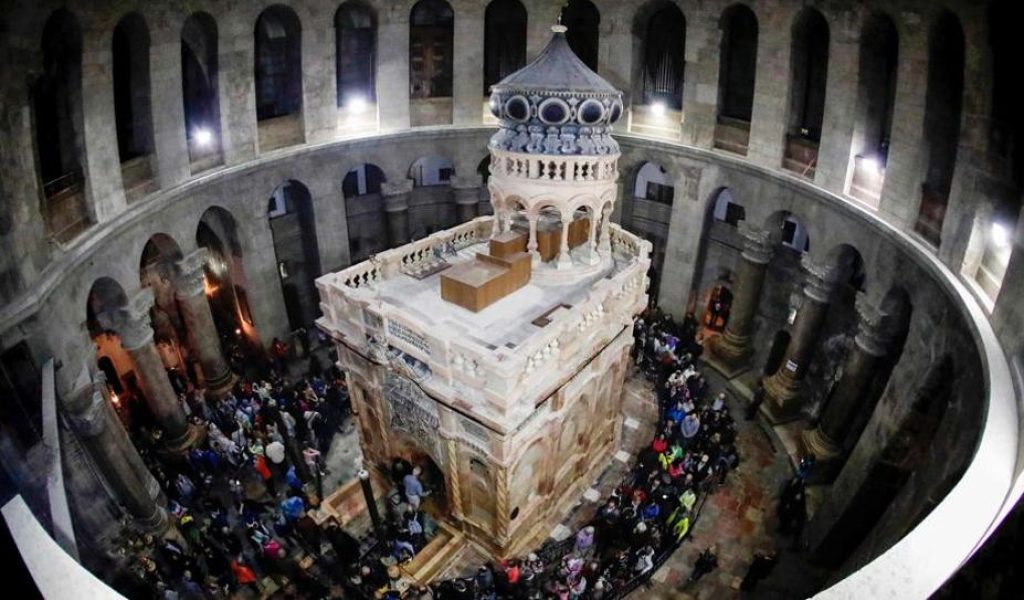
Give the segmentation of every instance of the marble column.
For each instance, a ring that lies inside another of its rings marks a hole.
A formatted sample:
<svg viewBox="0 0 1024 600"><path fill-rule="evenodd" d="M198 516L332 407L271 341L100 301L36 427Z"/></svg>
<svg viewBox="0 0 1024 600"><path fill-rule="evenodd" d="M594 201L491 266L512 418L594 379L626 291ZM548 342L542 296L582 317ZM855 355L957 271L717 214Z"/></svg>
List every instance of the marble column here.
<svg viewBox="0 0 1024 600"><path fill-rule="evenodd" d="M113 491L117 500L127 511L141 530L157 535L162 533L168 528L168 516L163 503L164 499L158 484L143 462L105 396L106 388L101 379L66 396L61 396L61 405L71 425L104 479Z"/></svg>
<svg viewBox="0 0 1024 600"><path fill-rule="evenodd" d="M229 392L234 382L234 378L224 357L219 337L205 292L204 268L209 254L206 248L200 248L177 262L176 298L188 333L190 348L198 358L206 384L207 392L217 397L223 397Z"/></svg>
<svg viewBox="0 0 1024 600"><path fill-rule="evenodd" d="M598 245L599 252L610 257L611 253L610 226L610 222L612 214L612 210L610 207L601 211L600 225L600 237Z"/></svg>
<svg viewBox="0 0 1024 600"><path fill-rule="evenodd" d="M410 241L409 217L409 201L413 185L412 180L404 180L397 183L386 182L382 184L382 193L385 209L387 225L388 240L391 248L403 245Z"/></svg>
<svg viewBox="0 0 1024 600"><path fill-rule="evenodd" d="M773 253L775 241L769 231L750 225L745 220L739 223L739 231L744 240L742 259L738 272L734 289L734 297L728 322L723 335L710 339L710 351L725 370L733 373L745 367L753 351L752 338L754 318L760 299L768 263Z"/></svg>
<svg viewBox="0 0 1024 600"><path fill-rule="evenodd" d="M805 453L813 453L819 462L835 461L841 463L844 452L844 442L849 436L861 434L850 429L856 421L866 425L866 420L856 418L859 413L871 413L877 401L866 402L865 396L872 382L880 360L886 354L886 341L883 328L883 313L861 293L857 296L858 330L854 344L847 355L841 377L821 415L816 428L802 432L801 445ZM838 474L838 469L828 469L831 478Z"/></svg>
<svg viewBox="0 0 1024 600"><path fill-rule="evenodd" d="M154 343L149 311L154 301L152 289L142 290L131 299L126 307L119 309L112 315L101 317L101 321L110 320L104 326L115 331L120 337L122 346L130 356L148 405L163 433L164 442L169 450L181 450L191 445L194 439L182 407L171 385L159 354Z"/></svg>
<svg viewBox="0 0 1024 600"><path fill-rule="evenodd" d="M798 416L803 389L803 380L818 343L818 338L828 310L831 295L836 285L835 270L829 266L816 262L806 253L801 261L807 277L803 291L803 302L790 329L791 338L778 371L765 380L766 400L762 407L771 423L775 424L794 419Z"/></svg>
<svg viewBox="0 0 1024 600"><path fill-rule="evenodd" d="M377 34L377 98L381 132L404 129L410 127L409 40L409 8L401 5L381 11Z"/></svg>
<svg viewBox="0 0 1024 600"><path fill-rule="evenodd" d="M463 223L471 220L478 216L479 195L479 190L481 183L481 178L479 174L475 173L469 176L457 175L452 178L451 185L456 206L456 215L459 223Z"/></svg>
<svg viewBox="0 0 1024 600"><path fill-rule="evenodd" d="M559 253L556 265L558 269L564 269L571 268L572 262L569 245L569 230L571 223L571 217L567 218L563 213L561 220L561 227L560 246Z"/></svg>
<svg viewBox="0 0 1024 600"><path fill-rule="evenodd" d="M532 263L536 266L540 261L540 257L538 252L537 231L537 224L539 217L537 214L528 214L527 216L529 225L529 234L527 246L527 251L531 256Z"/></svg>

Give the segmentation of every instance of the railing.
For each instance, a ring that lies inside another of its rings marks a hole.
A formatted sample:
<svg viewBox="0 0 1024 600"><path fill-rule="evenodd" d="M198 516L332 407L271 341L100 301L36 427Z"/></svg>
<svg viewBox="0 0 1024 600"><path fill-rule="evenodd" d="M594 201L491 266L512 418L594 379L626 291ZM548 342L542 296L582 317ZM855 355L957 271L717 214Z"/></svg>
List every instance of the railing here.
<svg viewBox="0 0 1024 600"><path fill-rule="evenodd" d="M649 243L611 223L607 234L619 265L611 276L596 281L584 300L552 313L550 322L514 347L505 346L495 347L467 336L455 335L449 329L418 321L416 316L382 301L377 293L381 282L404 274L414 276L423 267L443 260L455 250L489 239L494 217L485 216L395 249L378 254L370 260L321 278L317 282L321 295L323 316L318 322L319 326L366 356L380 356L381 345L400 347L429 366L434 377L452 386L464 385L510 410L517 399L528 396L549 383L552 362L560 369L572 368L566 357L575 356L576 349L595 339L611 339L625 321L646 305L645 277L649 261Z"/></svg>
<svg viewBox="0 0 1024 600"><path fill-rule="evenodd" d="M542 181L581 182L602 182L613 181L618 177L617 164L618 155L600 156L557 156L531 155L505 152L492 149L491 174L496 175Z"/></svg>

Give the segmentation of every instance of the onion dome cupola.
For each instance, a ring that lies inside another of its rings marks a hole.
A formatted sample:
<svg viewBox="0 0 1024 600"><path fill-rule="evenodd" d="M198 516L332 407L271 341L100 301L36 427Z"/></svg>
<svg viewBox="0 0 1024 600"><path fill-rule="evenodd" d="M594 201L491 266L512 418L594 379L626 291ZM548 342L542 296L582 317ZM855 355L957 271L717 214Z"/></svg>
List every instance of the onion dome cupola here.
<svg viewBox="0 0 1024 600"><path fill-rule="evenodd" d="M499 129L489 141L492 149L531 154L588 156L618 154L620 148L610 134L613 125L623 114L622 93L592 70L577 57L568 44L565 26L555 24L549 44L531 63L491 87L490 110L499 121Z"/></svg>

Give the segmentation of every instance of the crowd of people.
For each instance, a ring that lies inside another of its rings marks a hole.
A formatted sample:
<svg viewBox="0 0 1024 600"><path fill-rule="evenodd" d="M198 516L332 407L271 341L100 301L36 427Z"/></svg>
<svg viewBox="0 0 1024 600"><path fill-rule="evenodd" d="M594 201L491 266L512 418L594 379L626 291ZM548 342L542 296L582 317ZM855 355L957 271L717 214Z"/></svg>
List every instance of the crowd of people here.
<svg viewBox="0 0 1024 600"><path fill-rule="evenodd" d="M698 325L691 315L681 325L653 310L636 319L633 360L638 373L651 382L658 415L654 437L590 522L564 541L551 543L526 556L480 567L474 575L423 585L409 580L398 566L414 558L436 533L437 525L423 505L432 493L419 468L397 458L392 466L392 489L384 504L388 508L377 527L358 539L332 519L318 524L307 511L321 502L325 455L348 414L348 395L343 373L333 367L323 370L314 359L308 375L292 381L284 377L284 360L276 355L264 378L240 381L224 399L212 400L188 384L181 390L183 405L204 439L184 457L161 453L158 429L142 426L135 433L143 457L167 496L173 533L160 538L134 536L124 539L125 565L115 584L128 598L195 598L264 597L304 598L513 599L600 599L620 597L644 583L663 560L686 539L707 496L723 483L740 460L735 444L736 428L723 393L713 394L696 364L702 348L696 340Z"/></svg>

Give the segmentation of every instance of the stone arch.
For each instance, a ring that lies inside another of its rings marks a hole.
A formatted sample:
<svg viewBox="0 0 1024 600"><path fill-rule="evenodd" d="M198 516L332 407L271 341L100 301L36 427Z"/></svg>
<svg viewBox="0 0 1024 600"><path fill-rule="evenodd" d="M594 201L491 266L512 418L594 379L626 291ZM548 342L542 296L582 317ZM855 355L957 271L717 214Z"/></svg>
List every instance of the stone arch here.
<svg viewBox="0 0 1024 600"><path fill-rule="evenodd" d="M345 108L353 114L365 113L367 104L377 104L376 86L377 36L378 23L376 10L370 5L360 0L347 0L340 5L334 15L337 106Z"/></svg>
<svg viewBox="0 0 1024 600"><path fill-rule="evenodd" d="M657 107L656 112L664 113L665 109L676 111L682 110L685 67L685 52L687 29L687 20L677 4L669 0L651 0L636 11L633 17L633 44L636 58L634 67L633 88L639 93L634 99L635 104Z"/></svg>
<svg viewBox="0 0 1024 600"><path fill-rule="evenodd" d="M746 219L746 214L745 207L735 197L731 188L727 187L723 187L718 190L715 195L715 201L712 207L714 221L726 223L733 226L737 226L739 222Z"/></svg>
<svg viewBox="0 0 1024 600"><path fill-rule="evenodd" d="M790 81L787 118L787 136L783 167L812 178L816 170L819 145L824 116L826 87L828 72L830 37L829 25L822 13L812 7L805 7L797 15L792 25L790 59Z"/></svg>
<svg viewBox="0 0 1024 600"><path fill-rule="evenodd" d="M851 140L849 174L847 178L847 194L876 209L879 204L885 175L895 102L899 54L899 34L891 18L883 12L874 12L865 21L862 29L859 56L858 81L853 135Z"/></svg>
<svg viewBox="0 0 1024 600"><path fill-rule="evenodd" d="M862 291L866 283L865 262L861 254L857 248L847 243L840 243L830 248L824 257L824 261L832 268L836 270L835 276L838 282L850 285L856 290Z"/></svg>
<svg viewBox="0 0 1024 600"><path fill-rule="evenodd" d="M738 126L745 122L748 137L753 106L754 88L756 80L759 28L758 19L751 8L741 2L728 6L723 12L719 21L719 28L722 33L720 48L720 59L718 95L718 121L723 124L733 122Z"/></svg>
<svg viewBox="0 0 1024 600"><path fill-rule="evenodd" d="M764 224L765 229L771 231L779 231L781 244L799 253L809 252L811 248L811 235L806 225L807 221L802 216L787 210L780 210L769 215Z"/></svg>
<svg viewBox="0 0 1024 600"><path fill-rule="evenodd" d="M526 64L527 24L527 10L519 0L491 0L485 9L484 24L484 67L483 94L486 98L491 87Z"/></svg>
<svg viewBox="0 0 1024 600"><path fill-rule="evenodd" d="M418 158L409 166L408 177L413 180L414 187L449 186L451 179L455 174L454 163L449 159L439 155L426 155Z"/></svg>
<svg viewBox="0 0 1024 600"><path fill-rule="evenodd" d="M599 9L589 0L569 0L561 12L562 24L567 27L566 38L571 50L592 70L598 72L598 57L601 15Z"/></svg>
<svg viewBox="0 0 1024 600"><path fill-rule="evenodd" d="M112 41L112 69L115 122L119 157L122 165L133 160L132 169L121 168L125 177L124 188L129 190L147 179L152 179L152 170L146 157L154 153L154 141L150 73L150 33L144 18L138 13L132 12L121 18L113 30Z"/></svg>
<svg viewBox="0 0 1024 600"><path fill-rule="evenodd" d="M432 493L424 502L434 502L436 507L443 513L447 513L448 507L447 503L450 487L450 478L459 477L459 473L447 473L446 468L447 462L440 457L434 455L431 449L425 447L412 436L402 431L391 428L388 432L388 449L391 455L388 459L402 458L414 466L422 468L421 481Z"/></svg>
<svg viewBox="0 0 1024 600"><path fill-rule="evenodd" d="M941 233L953 179L960 137L965 75L965 38L963 28L958 18L945 8L933 20L929 28L924 138L927 154L927 168L914 229L936 248L941 244Z"/></svg>
<svg viewBox="0 0 1024 600"><path fill-rule="evenodd" d="M420 0L410 9L409 26L409 75L410 95L412 99L445 98L453 96L454 12L450 4L444 0ZM440 124L436 122L422 122L417 124ZM451 123L450 113L445 123Z"/></svg>
<svg viewBox="0 0 1024 600"><path fill-rule="evenodd" d="M184 125L190 160L193 163L203 160L201 168L209 162L215 163L220 156L221 134L219 97L219 41L216 21L208 12L194 12L185 19L181 30L182 80L184 111Z"/></svg>
<svg viewBox="0 0 1024 600"><path fill-rule="evenodd" d="M346 220L349 232L349 249L350 261L354 263L364 260L370 256L388 248L387 218L382 193L382 186L386 181L386 176L383 170L373 163L363 163L355 166L347 172L342 181L342 191L345 201Z"/></svg>
<svg viewBox="0 0 1024 600"><path fill-rule="evenodd" d="M257 18L254 27L254 61L257 122L302 113L302 27L299 17L291 7L275 3L263 10Z"/></svg>
<svg viewBox="0 0 1024 600"><path fill-rule="evenodd" d="M41 73L31 84L32 119L36 169L42 188L42 201L41 210L47 234L61 241L68 241L86 229L94 218L87 204L84 188L84 154L82 130L84 119L82 104L82 28L77 17L67 9L62 8L53 12L47 19L41 31L40 46L42 60Z"/></svg>
<svg viewBox="0 0 1024 600"><path fill-rule="evenodd" d="M208 208L200 218L196 226L195 235L197 247L207 249L207 261L204 268L207 285L206 295L217 331L221 339L229 342L225 350L228 355L239 353L253 356L261 346L249 303L247 279L242 259L243 253L239 239L237 221L229 210L217 205Z"/></svg>
<svg viewBox="0 0 1024 600"><path fill-rule="evenodd" d="M270 222L278 273L290 327L293 331L310 326L319 314L319 298L314 282L321 273L320 259L313 201L308 188L301 182L289 179L277 186L269 198L267 216Z"/></svg>

